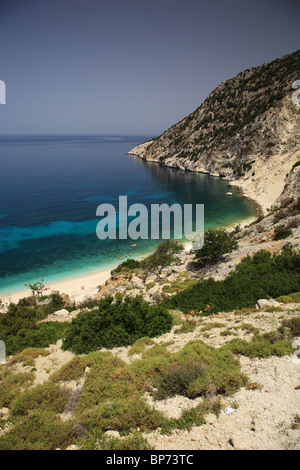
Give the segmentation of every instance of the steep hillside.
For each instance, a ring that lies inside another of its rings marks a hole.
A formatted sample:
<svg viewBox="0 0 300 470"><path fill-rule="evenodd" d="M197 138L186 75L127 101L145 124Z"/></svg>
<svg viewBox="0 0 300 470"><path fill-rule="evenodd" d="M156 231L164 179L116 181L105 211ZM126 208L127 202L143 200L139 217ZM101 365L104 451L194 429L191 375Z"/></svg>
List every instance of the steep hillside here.
<svg viewBox="0 0 300 470"><path fill-rule="evenodd" d="M217 87L208 97L201 106L180 122L173 126L159 137L138 146L129 153L150 161L159 162L167 166L193 171L206 172L216 176L222 176L245 189L248 194L259 202L265 209L273 204L280 196L285 186L285 178L299 159L300 139L300 105L292 101L292 95L295 91L291 86L300 76L300 50L280 59L245 71ZM264 193L268 184L268 195Z"/></svg>

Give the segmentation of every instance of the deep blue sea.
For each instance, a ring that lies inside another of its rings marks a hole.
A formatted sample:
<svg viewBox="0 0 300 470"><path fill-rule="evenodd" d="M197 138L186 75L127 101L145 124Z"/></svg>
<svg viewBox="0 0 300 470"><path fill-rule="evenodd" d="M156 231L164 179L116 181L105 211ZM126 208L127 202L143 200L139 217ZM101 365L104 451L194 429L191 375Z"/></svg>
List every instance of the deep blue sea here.
<svg viewBox="0 0 300 470"><path fill-rule="evenodd" d="M142 203L148 206L153 203L205 204L205 227L224 226L255 215L255 208L245 199L238 197L236 190L228 187L226 182L219 178L167 168L155 163L147 163L136 157L128 156L127 152L140 142L148 140L150 136L24 136L18 137L0 137L0 296L24 288L24 284L44 279L45 283L94 273L101 269L115 266L121 262L118 258L136 258L153 249L159 241L145 240L99 240L96 235L96 226L100 219L96 217L96 210L99 204L106 203L117 205L119 195L128 195L128 204ZM230 190L234 196L225 195ZM133 243L138 246L132 248Z"/></svg>

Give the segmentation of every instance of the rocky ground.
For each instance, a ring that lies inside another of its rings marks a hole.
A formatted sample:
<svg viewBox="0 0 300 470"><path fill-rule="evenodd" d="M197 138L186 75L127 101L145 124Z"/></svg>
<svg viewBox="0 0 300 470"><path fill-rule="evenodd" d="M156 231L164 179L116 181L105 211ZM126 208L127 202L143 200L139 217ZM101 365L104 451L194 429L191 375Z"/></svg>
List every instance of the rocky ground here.
<svg viewBox="0 0 300 470"><path fill-rule="evenodd" d="M224 400L223 409L218 417L209 414L206 418L206 424L199 427L195 427L190 431L175 430L169 435L163 435L158 432L147 435L149 443L159 450L246 450L293 450L300 449L300 434L299 425L296 425L300 410L300 365L292 363L291 357L261 359L252 359L241 357L242 369L250 378L254 382L258 382L261 387L255 390L247 390L243 389L228 399ZM183 409L185 403L173 399L164 405L165 410L170 414L169 409L173 407L178 410ZM236 411L226 415L224 410L229 407Z"/></svg>
<svg viewBox="0 0 300 470"><path fill-rule="evenodd" d="M156 450L197 450L220 449L224 450L253 449L300 449L300 361L295 347L295 353L290 356L263 359L239 357L243 371L247 374L253 387L243 388L232 396L222 398L222 411L218 417L212 414L205 415L205 425L186 430L175 430L167 435L158 431L143 435ZM300 315L300 303L280 304L272 302L266 303L260 302L256 309L230 312L202 318L188 318L179 312L172 312L186 322L192 322L192 331L185 333L181 332L181 325L174 326L171 331L154 340L155 343L165 345L170 352L180 351L189 341L200 340L212 346L219 347L234 338L250 339L257 328L261 333L275 330L283 320ZM49 356L35 358L35 376L34 385L43 383L73 357L72 353L61 350L61 340L57 344L49 347ZM179 418L183 410L194 408L201 402L202 398L190 399L181 395L155 402L150 394L146 392L146 398L150 404L170 418ZM127 363L137 361L141 356L128 354L130 348L114 348L111 352ZM72 392L83 387L84 377L79 381L74 380L65 384ZM25 372L33 367L15 364L15 370ZM8 409L1 409L0 413L4 419L7 418ZM61 415L62 421L72 417L66 412ZM5 432L10 429L9 421L0 433ZM274 312L266 311L270 305L275 305ZM112 437L120 437L115 430ZM72 445L69 450L76 450L77 446Z"/></svg>

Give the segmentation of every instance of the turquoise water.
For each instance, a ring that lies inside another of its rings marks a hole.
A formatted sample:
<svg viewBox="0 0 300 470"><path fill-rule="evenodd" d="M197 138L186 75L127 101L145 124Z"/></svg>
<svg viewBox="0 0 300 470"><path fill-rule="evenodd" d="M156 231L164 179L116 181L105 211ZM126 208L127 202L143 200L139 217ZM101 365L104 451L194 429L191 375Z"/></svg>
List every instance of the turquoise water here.
<svg viewBox="0 0 300 470"><path fill-rule="evenodd" d="M96 235L96 226L100 219L96 217L96 210L99 204L110 203L117 207L119 195L128 195L128 204L143 203L150 209L150 205L156 203L205 204L205 227L223 226L255 216L255 208L246 200L239 197L235 189L230 188L233 196L225 195L229 190L226 182L219 178L167 168L157 164L145 162L135 157L127 156L127 152L143 140L147 140L148 136L110 137L100 136L31 136L0 139L0 160L1 164L0 183L0 295L22 289L26 283L44 279L45 283L95 273L98 269L111 268L120 263L119 258L136 258L153 250L158 240L99 240Z"/></svg>

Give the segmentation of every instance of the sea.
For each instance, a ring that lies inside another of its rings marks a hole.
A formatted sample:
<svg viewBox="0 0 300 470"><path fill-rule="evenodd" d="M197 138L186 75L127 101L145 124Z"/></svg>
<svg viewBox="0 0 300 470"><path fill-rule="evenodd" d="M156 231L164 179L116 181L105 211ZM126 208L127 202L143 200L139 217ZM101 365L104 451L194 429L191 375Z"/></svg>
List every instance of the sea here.
<svg viewBox="0 0 300 470"><path fill-rule="evenodd" d="M150 210L151 204L204 204L205 228L222 227L256 216L256 208L251 202L241 196L235 188L229 188L226 180L199 173L187 172L165 167L157 163L146 162L126 153L139 143L149 140L152 136L43 136L1 136L0 142L0 296L26 289L23 285L44 279L44 284L70 279L96 273L100 270L114 268L123 260L130 258L136 259L154 250L160 240L124 240L114 239L100 240L95 233L99 218L96 214L97 206L105 203L112 204L117 210L119 196L127 196L129 205L136 203L144 204Z"/></svg>

